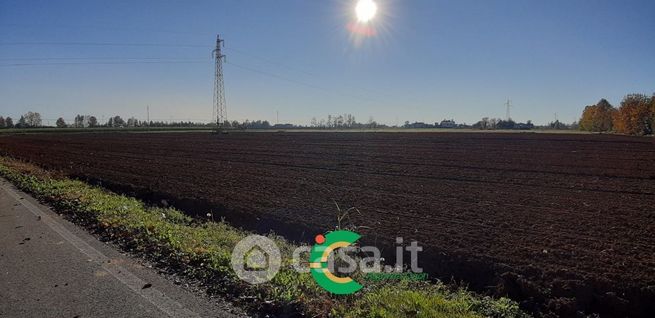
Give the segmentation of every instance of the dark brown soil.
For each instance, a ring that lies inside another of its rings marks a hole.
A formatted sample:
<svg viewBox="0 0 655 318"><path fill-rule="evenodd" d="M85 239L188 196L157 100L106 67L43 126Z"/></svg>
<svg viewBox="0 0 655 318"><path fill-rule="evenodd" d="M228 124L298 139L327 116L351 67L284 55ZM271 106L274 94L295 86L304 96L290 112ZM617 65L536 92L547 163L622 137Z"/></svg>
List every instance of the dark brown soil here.
<svg viewBox="0 0 655 318"><path fill-rule="evenodd" d="M394 237L401 236L407 242L418 240L425 250L419 255L422 266L434 276L464 282L475 290L514 297L526 309L543 314L574 316L580 311L608 316L655 316L655 142L653 138L592 135L458 133L235 133L220 136L206 133L114 134L37 134L0 137L0 152L20 158L154 202L165 201L199 217L209 212L245 228L264 232L274 230L294 240L310 242L315 234L335 228L337 217L335 201L344 209L355 206L361 213L351 213L351 220L367 242L383 247L392 255Z"/></svg>

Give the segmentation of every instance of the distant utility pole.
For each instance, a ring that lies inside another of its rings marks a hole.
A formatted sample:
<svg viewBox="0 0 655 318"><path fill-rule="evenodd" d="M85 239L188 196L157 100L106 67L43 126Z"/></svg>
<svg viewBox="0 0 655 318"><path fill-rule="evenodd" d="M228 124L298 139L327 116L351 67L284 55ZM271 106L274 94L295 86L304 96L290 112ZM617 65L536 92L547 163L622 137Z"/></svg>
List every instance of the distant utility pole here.
<svg viewBox="0 0 655 318"><path fill-rule="evenodd" d="M279 124L279 111L276 111L276 125Z"/></svg>
<svg viewBox="0 0 655 318"><path fill-rule="evenodd" d="M147 126L150 126L149 111L149 105L147 105Z"/></svg>
<svg viewBox="0 0 655 318"><path fill-rule="evenodd" d="M509 121L511 120L510 113L511 102L509 98L505 104L506 108L506 120Z"/></svg>
<svg viewBox="0 0 655 318"><path fill-rule="evenodd" d="M216 46L212 53L215 59L215 71L214 88L213 99L214 103L213 108L213 116L216 121L217 129L222 129L227 118L226 104L223 75L223 68L222 64L225 59L225 55L222 54L221 48L224 44L224 40L220 39L220 35L217 35L216 42Z"/></svg>

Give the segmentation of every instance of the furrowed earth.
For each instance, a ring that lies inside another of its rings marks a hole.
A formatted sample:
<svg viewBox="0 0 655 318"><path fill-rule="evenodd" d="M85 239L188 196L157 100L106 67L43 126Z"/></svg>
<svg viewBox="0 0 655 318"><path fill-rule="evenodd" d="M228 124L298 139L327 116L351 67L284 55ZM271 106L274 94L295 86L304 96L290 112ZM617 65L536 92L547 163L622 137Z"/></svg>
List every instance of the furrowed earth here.
<svg viewBox="0 0 655 318"><path fill-rule="evenodd" d="M406 244L416 239L424 249L419 255L419 265L434 277L461 282L478 291L498 295L507 295L521 302L523 308L533 312L572 316L581 311L609 316L655 316L655 139L604 135L507 133L233 133L220 135L205 133L107 133L0 135L1 153L158 204L170 204L202 219L211 211L213 219L223 219L244 228L261 232L274 231L296 241L310 243L315 235L336 228L339 205L342 211L355 207L340 225L356 226L365 243L381 247L388 260L393 259L395 237L403 237Z"/></svg>

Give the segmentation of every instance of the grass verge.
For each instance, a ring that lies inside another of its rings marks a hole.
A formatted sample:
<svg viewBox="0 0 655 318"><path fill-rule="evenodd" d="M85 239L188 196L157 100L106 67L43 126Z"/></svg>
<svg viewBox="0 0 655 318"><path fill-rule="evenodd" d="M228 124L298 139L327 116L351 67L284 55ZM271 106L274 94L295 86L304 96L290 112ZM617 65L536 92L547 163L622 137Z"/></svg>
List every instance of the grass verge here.
<svg viewBox="0 0 655 318"><path fill-rule="evenodd" d="M321 289L308 273L298 273L292 268L291 255L296 246L273 234L269 235L279 246L283 256L283 263L280 272L268 284L250 285L240 281L231 268L231 254L235 244L251 233L240 230L222 222L197 222L176 209L151 207L134 198L124 196L42 169L31 164L5 157L0 157L0 174L21 189L32 194L41 201L50 204L55 210L107 239L112 240L151 259L155 259L178 272L201 281L211 291L228 296L252 310L277 315L303 314L315 317L526 317L516 303L506 298L496 299L477 295L460 288L454 289L441 283L397 281L387 282L367 282L366 287L355 294L346 296L334 296Z"/></svg>

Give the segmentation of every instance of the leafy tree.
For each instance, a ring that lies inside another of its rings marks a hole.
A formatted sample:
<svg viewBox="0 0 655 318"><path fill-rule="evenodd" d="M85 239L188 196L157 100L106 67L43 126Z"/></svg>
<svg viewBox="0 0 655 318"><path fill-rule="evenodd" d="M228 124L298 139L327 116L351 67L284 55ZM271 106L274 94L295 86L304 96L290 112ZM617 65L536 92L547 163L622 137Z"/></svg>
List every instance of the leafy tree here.
<svg viewBox="0 0 655 318"><path fill-rule="evenodd" d="M514 129L516 124L512 119L507 119L509 120L501 120L496 123L495 127L498 129Z"/></svg>
<svg viewBox="0 0 655 318"><path fill-rule="evenodd" d="M138 120L134 117L132 117L127 120L127 127L134 127L138 126Z"/></svg>
<svg viewBox="0 0 655 318"><path fill-rule="evenodd" d="M66 128L67 126L64 119L61 117L57 119L56 123L56 127L59 128Z"/></svg>
<svg viewBox="0 0 655 318"><path fill-rule="evenodd" d="M94 116L89 116L88 121L88 126L92 128L93 128L98 126L98 122L96 117Z"/></svg>
<svg viewBox="0 0 655 318"><path fill-rule="evenodd" d="M84 126L84 117L81 115L79 114L75 116L74 120L73 127L78 128L83 128Z"/></svg>
<svg viewBox="0 0 655 318"><path fill-rule="evenodd" d="M593 131L594 123L594 118L596 117L597 107L594 105L589 105L591 106L586 106L579 121L579 126L580 130L589 131Z"/></svg>
<svg viewBox="0 0 655 318"><path fill-rule="evenodd" d="M655 133L655 92L651 97L650 99L651 103L650 111L651 115L650 121L651 133Z"/></svg>
<svg viewBox="0 0 655 318"><path fill-rule="evenodd" d="M13 119L10 117L6 117L5 120L5 127L8 128L13 128L14 126Z"/></svg>
<svg viewBox="0 0 655 318"><path fill-rule="evenodd" d="M24 120L23 127L40 127L42 124L41 115L37 112L33 112L29 111L29 112L22 116L23 120Z"/></svg>
<svg viewBox="0 0 655 318"><path fill-rule="evenodd" d="M581 117L579 125L581 130L599 132L611 131L613 128L613 117L615 116L616 110L606 99L601 99L596 105L586 106Z"/></svg>
<svg viewBox="0 0 655 318"><path fill-rule="evenodd" d="M27 127L27 125L26 120L24 116L21 116L16 126L18 128L23 128Z"/></svg>
<svg viewBox="0 0 655 318"><path fill-rule="evenodd" d="M4 128L6 127L6 123L4 117L0 116L0 128Z"/></svg>
<svg viewBox="0 0 655 318"><path fill-rule="evenodd" d="M652 133L653 116L652 111L652 102L650 97L642 94L630 94L625 97L621 103L621 105L614 117L613 124L617 132L634 135L642 135Z"/></svg>
<svg viewBox="0 0 655 318"><path fill-rule="evenodd" d="M550 122L549 125L550 128L553 129L559 130L563 129L567 129L567 128L566 124L562 123L558 120L553 121L555 122Z"/></svg>
<svg viewBox="0 0 655 318"><path fill-rule="evenodd" d="M497 120L495 119L491 119L488 117L483 117L483 118L471 127L484 130L489 129L495 129L497 124Z"/></svg>
<svg viewBox="0 0 655 318"><path fill-rule="evenodd" d="M113 117L113 122L114 126L112 127L124 127L126 124L124 120L119 116L118 115Z"/></svg>

